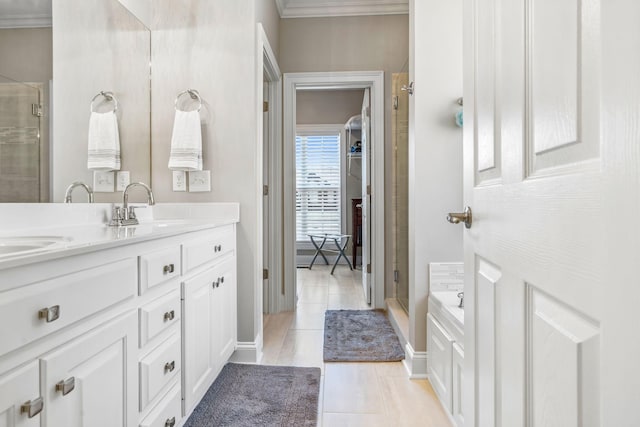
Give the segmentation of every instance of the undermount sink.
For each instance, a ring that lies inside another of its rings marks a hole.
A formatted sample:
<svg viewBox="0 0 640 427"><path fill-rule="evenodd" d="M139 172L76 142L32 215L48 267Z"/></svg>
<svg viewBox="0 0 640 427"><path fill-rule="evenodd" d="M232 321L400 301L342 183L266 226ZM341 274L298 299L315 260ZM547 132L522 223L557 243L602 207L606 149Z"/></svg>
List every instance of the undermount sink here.
<svg viewBox="0 0 640 427"><path fill-rule="evenodd" d="M52 249L59 246L59 244L70 240L69 238L58 236L9 236L5 237L0 237L0 257L5 256L21 254L31 252Z"/></svg>

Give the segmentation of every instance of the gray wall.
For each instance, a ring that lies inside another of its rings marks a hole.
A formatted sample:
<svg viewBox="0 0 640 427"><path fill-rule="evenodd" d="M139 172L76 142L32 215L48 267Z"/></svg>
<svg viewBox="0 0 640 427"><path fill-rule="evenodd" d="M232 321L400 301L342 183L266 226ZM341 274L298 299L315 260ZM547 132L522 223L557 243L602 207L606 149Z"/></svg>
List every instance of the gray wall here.
<svg viewBox="0 0 640 427"><path fill-rule="evenodd" d="M262 262L261 237L258 233L262 207L257 204L259 188L261 193L261 164L258 157L257 130L256 56L255 51L256 41L254 0L213 1L207 0L154 0L152 42L153 79L152 128L152 180L157 200L163 202L240 202L240 223L237 230L238 280L238 341L253 342L261 332L261 277L257 275ZM202 109L204 170L211 170L211 192L201 193L172 192L172 173L167 169L174 115L174 101L176 94L188 88L198 89L205 103Z"/></svg>
<svg viewBox="0 0 640 427"><path fill-rule="evenodd" d="M280 30L280 55L279 64L283 73L293 72L336 71L370 71L381 70L385 72L385 194L390 195L392 189L391 173L392 149L391 126L391 74L406 69L409 53L409 15L389 15L382 16L282 19ZM392 237L392 205L388 200L385 204L385 240L390 242ZM385 251L385 275L387 284L393 284L392 251Z"/></svg>
<svg viewBox="0 0 640 427"><path fill-rule="evenodd" d="M446 212L459 211L463 208L462 186L462 129L456 126L454 119L458 106L455 101L462 95L462 0L441 1L437 0L411 0L413 30L410 80L415 81L416 89L415 95L410 97L409 138L409 243L410 341L415 351L426 351L426 322L428 287L428 263L433 262L461 262L463 258L463 226L455 226L445 221Z"/></svg>
<svg viewBox="0 0 640 427"><path fill-rule="evenodd" d="M53 77L52 64L52 28L35 28L33 29L0 29L0 65L0 74L19 81L30 82L48 82Z"/></svg>

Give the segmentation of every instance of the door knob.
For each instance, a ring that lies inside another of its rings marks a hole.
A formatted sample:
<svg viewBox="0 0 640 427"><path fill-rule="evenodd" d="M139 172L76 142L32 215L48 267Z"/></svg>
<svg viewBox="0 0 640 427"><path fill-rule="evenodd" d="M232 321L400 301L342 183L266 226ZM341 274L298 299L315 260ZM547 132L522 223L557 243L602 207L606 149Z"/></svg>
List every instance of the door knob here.
<svg viewBox="0 0 640 427"><path fill-rule="evenodd" d="M453 224L457 224L463 222L467 229L471 228L472 222L472 213L471 208L466 206L463 213L449 213L447 216L447 221Z"/></svg>

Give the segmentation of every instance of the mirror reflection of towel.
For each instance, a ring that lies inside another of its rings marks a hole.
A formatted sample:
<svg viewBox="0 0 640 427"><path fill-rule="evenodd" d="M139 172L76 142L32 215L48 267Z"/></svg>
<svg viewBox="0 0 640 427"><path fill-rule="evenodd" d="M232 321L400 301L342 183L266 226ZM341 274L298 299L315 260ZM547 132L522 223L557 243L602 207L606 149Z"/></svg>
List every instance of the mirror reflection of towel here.
<svg viewBox="0 0 640 427"><path fill-rule="evenodd" d="M117 118L115 112L111 111L104 113L92 112L90 117L88 139L88 161L87 165L88 169L93 170L105 171L120 170L121 166L119 133L118 129Z"/></svg>
<svg viewBox="0 0 640 427"><path fill-rule="evenodd" d="M203 166L202 151L202 139L200 119L200 115L198 111L185 111L177 110L175 116L171 144L170 158L168 166L170 170L191 171L201 171Z"/></svg>

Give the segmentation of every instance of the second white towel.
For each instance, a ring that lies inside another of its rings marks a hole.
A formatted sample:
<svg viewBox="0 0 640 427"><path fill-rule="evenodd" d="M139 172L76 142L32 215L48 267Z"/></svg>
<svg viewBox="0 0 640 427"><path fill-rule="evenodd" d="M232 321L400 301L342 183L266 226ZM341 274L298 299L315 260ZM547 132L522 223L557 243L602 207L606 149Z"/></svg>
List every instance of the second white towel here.
<svg viewBox="0 0 640 427"><path fill-rule="evenodd" d="M92 112L90 117L88 137L88 169L105 171L120 170L121 165L119 133L116 114L113 111L105 113Z"/></svg>
<svg viewBox="0 0 640 427"><path fill-rule="evenodd" d="M171 170L194 171L201 171L203 166L202 157L202 136L201 131L200 116L198 111L185 111L177 110L175 117L172 135L170 157L168 166Z"/></svg>

